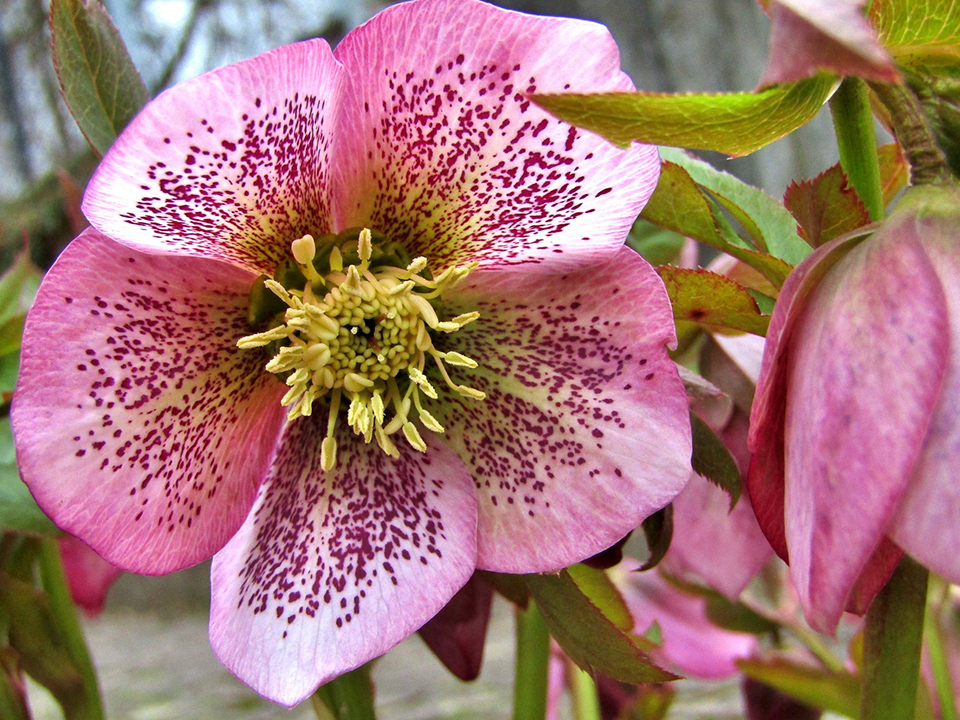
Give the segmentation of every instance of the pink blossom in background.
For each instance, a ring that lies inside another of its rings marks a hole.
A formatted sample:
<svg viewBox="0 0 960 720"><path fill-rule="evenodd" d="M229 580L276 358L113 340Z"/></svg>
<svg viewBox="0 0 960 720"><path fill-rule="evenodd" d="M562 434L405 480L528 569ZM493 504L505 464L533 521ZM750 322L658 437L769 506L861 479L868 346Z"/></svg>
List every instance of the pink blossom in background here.
<svg viewBox="0 0 960 720"><path fill-rule="evenodd" d="M392 6L347 36L334 52L321 39L290 45L187 81L154 99L118 138L88 186L82 207L92 226L75 239L48 273L27 322L12 418L22 475L45 512L122 569L151 574L171 572L213 555L211 642L222 663L261 694L290 707L308 696L317 686L385 652L436 614L478 569L522 573L557 570L612 545L679 492L691 474L687 399L666 347L675 342L672 314L662 282L622 241L656 184L660 162L652 146L617 148L552 118L529 101L530 93L631 90L609 32L590 22L522 15L470 0L417 0Z"/></svg>
<svg viewBox="0 0 960 720"><path fill-rule="evenodd" d="M75 604L82 609L88 616L95 617L102 612L109 589L124 571L102 558L86 544L73 536L65 536L59 539L59 547L70 592Z"/></svg>
<svg viewBox="0 0 960 720"><path fill-rule="evenodd" d="M960 581L960 559L956 517L960 516L960 455L960 256L957 252L960 197L954 188L912 188L881 227L867 240L844 236L821 247L795 269L784 286L774 312L751 419L750 444L754 453L749 475L749 490L760 525L778 553L789 561L791 575L810 625L821 632L833 633L845 607L862 613L887 580L903 551L953 582Z"/></svg>

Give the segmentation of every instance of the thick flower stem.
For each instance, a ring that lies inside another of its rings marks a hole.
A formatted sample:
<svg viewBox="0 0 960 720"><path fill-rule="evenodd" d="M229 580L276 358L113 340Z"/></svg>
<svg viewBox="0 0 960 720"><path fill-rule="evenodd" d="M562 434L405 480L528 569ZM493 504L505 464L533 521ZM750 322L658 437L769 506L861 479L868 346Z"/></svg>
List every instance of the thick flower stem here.
<svg viewBox="0 0 960 720"><path fill-rule="evenodd" d="M319 720L375 720L374 690L370 675L372 663L367 664L341 675L317 689L311 699L314 710Z"/></svg>
<svg viewBox="0 0 960 720"><path fill-rule="evenodd" d="M532 598L527 608L517 610L517 638L513 720L544 720L546 714L550 649L550 637L545 623Z"/></svg>
<svg viewBox="0 0 960 720"><path fill-rule="evenodd" d="M860 710L860 720L910 720L914 715L926 601L928 570L905 555L884 589L876 596L867 613L864 644L863 681Z"/></svg>
<svg viewBox="0 0 960 720"><path fill-rule="evenodd" d="M883 218L884 207L874 127L867 86L860 78L851 76L844 79L830 101L830 106L839 152L841 167L867 209L871 220L877 221Z"/></svg>
<svg viewBox="0 0 960 720"><path fill-rule="evenodd" d="M928 123L920 102L910 89L903 85L872 83L871 88L890 113L893 129L897 139L904 151L911 171L911 185L944 184L952 182L952 177L944 154L937 143L936 138Z"/></svg>
<svg viewBox="0 0 960 720"><path fill-rule="evenodd" d="M38 557L38 566L41 584L49 599L51 613L65 650L73 665L82 677L84 693L82 698L75 698L75 704L71 707L67 717L79 720L103 720L104 714L97 677L89 652L76 607L72 599L67 582L57 540L48 538L41 541Z"/></svg>
<svg viewBox="0 0 960 720"><path fill-rule="evenodd" d="M573 713L575 720L601 720L601 711L597 686L590 674L581 669L574 663L568 659L566 670L567 679L571 694L573 707Z"/></svg>

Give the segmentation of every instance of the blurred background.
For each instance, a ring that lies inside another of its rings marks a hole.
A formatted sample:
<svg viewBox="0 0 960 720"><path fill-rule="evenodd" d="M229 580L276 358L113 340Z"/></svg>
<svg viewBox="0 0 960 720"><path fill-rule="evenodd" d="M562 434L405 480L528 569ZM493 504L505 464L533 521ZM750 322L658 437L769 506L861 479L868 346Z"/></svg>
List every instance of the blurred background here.
<svg viewBox="0 0 960 720"><path fill-rule="evenodd" d="M164 578L121 577L112 592L104 615L86 624L111 718L163 719L313 717L308 706L291 713L260 700L218 665L206 641L209 566L204 565ZM0 269L29 240L33 259L44 268L75 233L83 186L97 162L61 100L49 49L48 0L0 0ZM760 77L767 50L768 22L756 0L499 0L498 5L527 12L581 17L605 23L619 42L623 66L641 90L661 92L715 92L752 90ZM387 3L371 0L103 0L152 94L178 81L292 41L322 35L332 44ZM444 671L415 637L379 665L376 676L384 718L495 718L508 716L512 677L512 622L503 604L496 611L483 674L478 682L466 687ZM708 160L779 197L792 178L813 177L836 161L836 152L827 111L793 135L743 159L708 156ZM736 687L704 688L694 686L671 717L740 718ZM58 718L57 706L37 689L30 695L37 718Z"/></svg>

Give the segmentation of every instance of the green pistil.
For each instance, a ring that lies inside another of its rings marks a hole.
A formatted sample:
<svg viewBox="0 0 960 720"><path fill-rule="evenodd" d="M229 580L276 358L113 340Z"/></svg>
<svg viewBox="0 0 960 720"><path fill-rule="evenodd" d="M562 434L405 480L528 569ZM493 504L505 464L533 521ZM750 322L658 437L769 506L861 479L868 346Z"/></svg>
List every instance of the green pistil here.
<svg viewBox="0 0 960 720"><path fill-rule="evenodd" d="M238 340L238 348L245 349L275 345L279 348L265 369L284 377L289 389L280 402L289 409L288 420L311 415L316 401L329 396L328 430L322 445L321 464L327 472L336 465L335 429L341 405L347 403L347 423L369 443L375 439L387 456L400 456L391 436L400 431L412 447L424 453L426 444L411 418L413 411L425 429L441 434L445 428L423 407L422 395L432 400L440 397L424 372L431 358L449 389L468 398L483 399L485 393L453 382L445 365L476 368L477 362L456 352L439 352L433 345L431 332L453 333L478 317L478 313L469 313L441 322L432 302L463 279L476 265L451 266L433 280L426 271L427 261L421 257L410 260L399 246L386 242L374 246L372 232L365 228L354 236L331 236L319 251L313 237L307 234L290 245L295 265L285 264L273 278L260 281L269 294L255 288L251 295L250 318L262 317L279 303L274 328ZM403 267L390 263L403 261Z"/></svg>

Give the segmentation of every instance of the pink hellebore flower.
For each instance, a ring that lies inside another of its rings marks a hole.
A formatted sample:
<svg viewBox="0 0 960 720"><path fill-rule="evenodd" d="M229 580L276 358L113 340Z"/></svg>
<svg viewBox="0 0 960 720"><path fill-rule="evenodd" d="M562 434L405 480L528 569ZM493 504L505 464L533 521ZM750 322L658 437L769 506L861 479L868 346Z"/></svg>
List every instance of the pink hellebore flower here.
<svg viewBox="0 0 960 720"><path fill-rule="evenodd" d="M73 600L89 617L96 617L103 609L108 591L123 571L102 558L87 545L77 538L68 535L59 539L59 547L69 588Z"/></svg>
<svg viewBox="0 0 960 720"><path fill-rule="evenodd" d="M288 46L182 83L152 101L117 140L88 186L83 208L93 227L75 239L48 274L26 326L21 375L12 413L22 474L38 501L56 522L116 565L141 573L168 573L213 555L211 643L223 663L258 692L286 706L302 701L320 684L388 650L438 612L477 569L524 573L556 570L611 545L677 494L689 476L690 437L684 390L665 349L675 338L666 292L652 268L622 245L629 226L654 189L660 167L655 147L619 149L550 117L529 101L530 93L630 90L613 41L604 27L580 21L526 16L469 0L420 0L394 5L348 35L334 52L320 39Z"/></svg>
<svg viewBox="0 0 960 720"><path fill-rule="evenodd" d="M795 269L784 285L773 315L751 420L750 443L754 453L749 475L749 491L759 523L776 551L789 562L791 575L811 627L832 634L845 607L862 613L890 576L903 551L953 582L960 581L958 518L960 514L960 253L960 193L952 188L925 187L912 189L872 237L843 237L821 247Z"/></svg>

